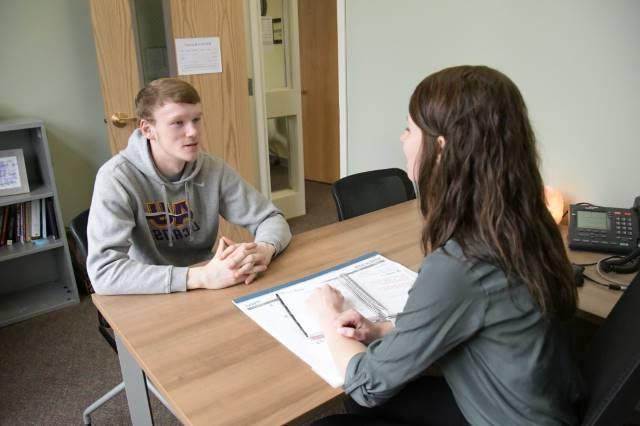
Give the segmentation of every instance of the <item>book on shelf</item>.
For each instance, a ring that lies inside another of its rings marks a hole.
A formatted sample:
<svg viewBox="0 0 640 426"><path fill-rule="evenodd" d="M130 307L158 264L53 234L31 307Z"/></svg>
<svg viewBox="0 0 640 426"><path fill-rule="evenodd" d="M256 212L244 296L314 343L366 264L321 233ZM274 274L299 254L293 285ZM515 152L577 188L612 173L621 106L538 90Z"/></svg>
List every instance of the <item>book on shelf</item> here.
<svg viewBox="0 0 640 426"><path fill-rule="evenodd" d="M317 374L334 387L342 385L342 378L337 372L324 338L313 316L309 314L305 305L307 300L316 288L328 284L339 290L344 298L343 310L352 308L374 321L390 320L403 310L408 298L408 293L416 279L417 274L399 263L392 261L377 253L370 253L334 267L288 283L235 299L233 303L261 327L309 365Z"/></svg>
<svg viewBox="0 0 640 426"><path fill-rule="evenodd" d="M15 204L17 209L16 216L17 225L16 226L16 243L25 243L30 241L30 238L27 237L27 202Z"/></svg>
<svg viewBox="0 0 640 426"><path fill-rule="evenodd" d="M57 239L59 238L59 233L52 199L41 199L0 207L0 246L22 243L29 243L35 240L52 236Z"/></svg>
<svg viewBox="0 0 640 426"><path fill-rule="evenodd" d="M16 205L9 205L9 220L7 232L6 243L9 246L13 244L15 238L16 218Z"/></svg>
<svg viewBox="0 0 640 426"><path fill-rule="evenodd" d="M7 237L9 222L10 211L9 206L3 206L2 209L2 213L3 213L1 225L0 230L0 246L3 246L7 244Z"/></svg>
<svg viewBox="0 0 640 426"><path fill-rule="evenodd" d="M25 202L24 226L24 230L25 242L29 244L32 240L31 223L31 201L27 201L29 202Z"/></svg>
<svg viewBox="0 0 640 426"><path fill-rule="evenodd" d="M22 211L22 204L20 203L15 205L16 209L15 220L15 234L14 243L19 243L23 242L22 229L22 218L23 220Z"/></svg>
<svg viewBox="0 0 640 426"><path fill-rule="evenodd" d="M41 234L42 238L46 238L48 237L48 233L46 216L45 200L40 198L39 203L40 201L41 225Z"/></svg>
<svg viewBox="0 0 640 426"><path fill-rule="evenodd" d="M48 197L45 202L47 225L48 232L47 236L52 236L56 239L59 239L59 234L56 217L54 212L53 199Z"/></svg>
<svg viewBox="0 0 640 426"><path fill-rule="evenodd" d="M40 200L34 200L31 204L31 235L32 239L39 239L41 235L40 214Z"/></svg>

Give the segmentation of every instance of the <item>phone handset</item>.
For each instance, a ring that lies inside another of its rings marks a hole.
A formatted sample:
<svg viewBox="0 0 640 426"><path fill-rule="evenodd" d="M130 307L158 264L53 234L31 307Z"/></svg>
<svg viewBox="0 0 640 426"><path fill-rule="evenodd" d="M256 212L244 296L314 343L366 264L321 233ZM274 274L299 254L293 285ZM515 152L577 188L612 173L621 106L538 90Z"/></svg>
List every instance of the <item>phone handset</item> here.
<svg viewBox="0 0 640 426"><path fill-rule="evenodd" d="M625 274L628 273L633 273L640 270L640 239L636 243L636 248L625 256L613 256L603 259L598 264L603 272L612 272ZM635 211L636 229L640 228L640 196L636 196L632 209Z"/></svg>

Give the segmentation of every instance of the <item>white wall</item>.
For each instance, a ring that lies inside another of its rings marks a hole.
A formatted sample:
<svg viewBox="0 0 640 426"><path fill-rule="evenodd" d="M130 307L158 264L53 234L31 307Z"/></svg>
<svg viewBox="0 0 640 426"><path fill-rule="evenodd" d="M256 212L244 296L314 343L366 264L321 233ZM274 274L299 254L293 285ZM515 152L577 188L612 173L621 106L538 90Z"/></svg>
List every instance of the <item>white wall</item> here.
<svg viewBox="0 0 640 426"><path fill-rule="evenodd" d="M348 174L383 167L406 167L397 139L405 124L409 96L417 83L427 75L444 67L463 64L483 64L499 69L510 77L519 87L529 107L530 117L537 135L544 179L547 183L560 189L568 202L587 201L604 205L630 206L635 196L640 194L638 163L640 159L640 133L636 125L640 115L640 0L550 0L532 1L484 0L480 2L456 0L346 0L346 70Z"/></svg>

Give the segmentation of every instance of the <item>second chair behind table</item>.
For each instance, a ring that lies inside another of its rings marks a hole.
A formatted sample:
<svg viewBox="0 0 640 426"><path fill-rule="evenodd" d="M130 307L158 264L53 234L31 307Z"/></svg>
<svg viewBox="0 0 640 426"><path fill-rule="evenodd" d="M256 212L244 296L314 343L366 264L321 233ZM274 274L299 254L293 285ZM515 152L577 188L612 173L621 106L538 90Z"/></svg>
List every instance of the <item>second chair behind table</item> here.
<svg viewBox="0 0 640 426"><path fill-rule="evenodd" d="M72 219L69 225L71 235L77 247L79 256L78 263L83 269L82 273L86 276L86 262L88 246L87 241L87 227L89 210L87 209ZM120 392L125 388L124 382L121 382L85 409L83 413L83 420L85 425L91 425L91 413ZM107 342L117 354L117 347L109 324L103 316L98 311L99 330ZM171 411L168 404L153 385L152 383L147 380L147 386L165 406ZM92 292L92 287L88 285L88 290Z"/></svg>
<svg viewBox="0 0 640 426"><path fill-rule="evenodd" d="M416 195L413 184L403 170L396 168L390 168L363 172L347 176L335 182L332 186L332 193L336 206L339 221L351 218L416 198Z"/></svg>

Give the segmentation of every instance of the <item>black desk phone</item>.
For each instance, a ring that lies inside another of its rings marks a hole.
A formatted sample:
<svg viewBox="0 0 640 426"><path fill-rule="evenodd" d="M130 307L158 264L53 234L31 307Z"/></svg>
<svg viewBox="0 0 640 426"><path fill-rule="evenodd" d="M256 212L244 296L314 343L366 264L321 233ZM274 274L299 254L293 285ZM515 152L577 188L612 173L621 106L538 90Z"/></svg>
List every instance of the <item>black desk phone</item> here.
<svg viewBox="0 0 640 426"><path fill-rule="evenodd" d="M637 197L634 203L634 207L630 209L597 206L585 203L570 205L569 228L569 248L578 250L595 251L608 253L627 254L637 249L640 241L640 225L639 221L640 197Z"/></svg>

